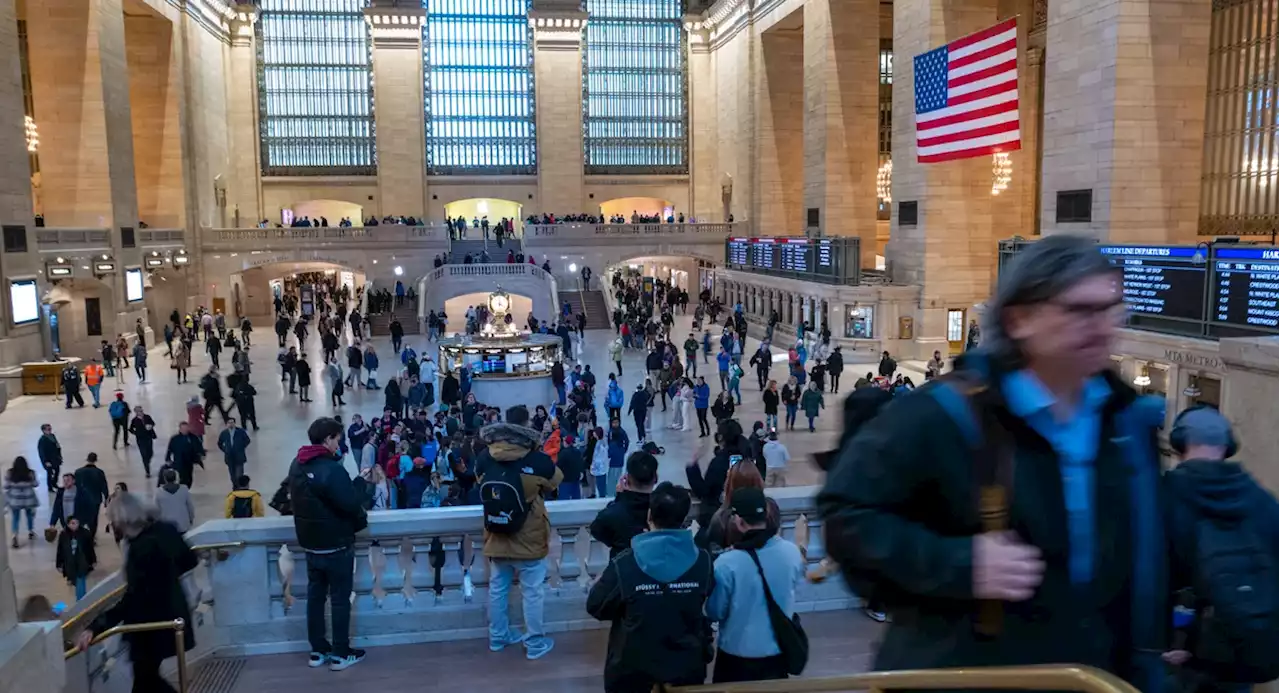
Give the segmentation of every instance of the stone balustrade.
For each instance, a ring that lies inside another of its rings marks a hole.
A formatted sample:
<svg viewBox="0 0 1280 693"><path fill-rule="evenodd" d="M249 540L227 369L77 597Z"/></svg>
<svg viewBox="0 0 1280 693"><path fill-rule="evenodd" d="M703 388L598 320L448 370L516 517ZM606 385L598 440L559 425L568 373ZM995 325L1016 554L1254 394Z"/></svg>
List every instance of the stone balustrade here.
<svg viewBox="0 0 1280 693"><path fill-rule="evenodd" d="M354 582L352 632L357 645L380 645L478 638L487 636L488 565L483 556L482 508L470 507L375 512L370 515L369 528L358 536ZM217 520L203 524L186 535L191 545L243 542L225 561L209 564L210 615L199 630L201 651L228 655L306 650L306 557L297 544L292 519L284 517L243 520ZM608 563L608 548L592 540L586 529L607 500L549 501L548 507L552 531L545 614L548 632L604 627L585 612L586 591ZM797 526L807 526L808 561L815 565L824 555L813 503L813 488L770 489L782 512L782 537L795 540ZM845 609L857 603L840 580L832 579L820 584L802 584L796 597L799 611ZM519 589L511 592L513 619L520 621Z"/></svg>
<svg viewBox="0 0 1280 693"><path fill-rule="evenodd" d="M420 319L424 319L431 307L442 306L448 298L471 293L487 293L507 281L503 287L512 293L527 295L534 300L535 313L541 315L554 315L559 304L558 291L558 280L540 267L526 263L499 263L446 264L427 273L418 281L418 293L419 297L418 314ZM530 289L538 283L544 283L544 288L536 293ZM441 283L450 279L456 280L448 283Z"/></svg>
<svg viewBox="0 0 1280 693"><path fill-rule="evenodd" d="M111 248L110 230L105 228L35 228L36 247L41 251L105 251L109 252Z"/></svg>
<svg viewBox="0 0 1280 693"><path fill-rule="evenodd" d="M705 243L720 240L732 234L740 235L749 233L749 225L745 222L727 223L649 224L604 224L570 223L544 225L538 224L525 226L524 233L525 243L537 244L540 239L583 241L604 241L615 238L640 238L671 240L687 239L691 242Z"/></svg>
<svg viewBox="0 0 1280 693"><path fill-rule="evenodd" d="M143 248L182 247L185 242L185 231L179 228L159 229L137 229L138 246Z"/></svg>
<svg viewBox="0 0 1280 693"><path fill-rule="evenodd" d="M364 227L295 227L269 228L205 229L202 234L202 246L210 250L248 250L307 249L319 246L332 247L346 245L365 247L376 245L397 246L420 245L424 242L438 242L443 249L449 238L445 225L414 226L396 225L380 225Z"/></svg>

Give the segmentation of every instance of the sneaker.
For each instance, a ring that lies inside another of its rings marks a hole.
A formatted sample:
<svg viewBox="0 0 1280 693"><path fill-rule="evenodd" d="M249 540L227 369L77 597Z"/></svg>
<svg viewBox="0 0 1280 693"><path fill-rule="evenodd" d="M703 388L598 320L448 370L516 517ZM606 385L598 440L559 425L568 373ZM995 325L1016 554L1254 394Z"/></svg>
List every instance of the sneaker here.
<svg viewBox="0 0 1280 693"><path fill-rule="evenodd" d="M526 658L529 660L537 660L548 654L554 648L554 639L543 635L538 641L536 645L532 646L526 645Z"/></svg>
<svg viewBox="0 0 1280 693"><path fill-rule="evenodd" d="M366 654L365 650L351 648L345 657L330 656L329 671L342 671L353 666L363 660Z"/></svg>
<svg viewBox="0 0 1280 693"><path fill-rule="evenodd" d="M309 654L308 665L311 668L316 668L325 665L329 660L329 654L314 651Z"/></svg>
<svg viewBox="0 0 1280 693"><path fill-rule="evenodd" d="M868 607L863 607L863 613L870 619L878 623L886 623L888 619L887 613L883 611L879 611Z"/></svg>
<svg viewBox="0 0 1280 693"><path fill-rule="evenodd" d="M489 642L489 650L492 652L499 652L507 646L514 645L523 642L524 638L522 634L516 630L509 630L505 638L501 640L494 640L491 635Z"/></svg>

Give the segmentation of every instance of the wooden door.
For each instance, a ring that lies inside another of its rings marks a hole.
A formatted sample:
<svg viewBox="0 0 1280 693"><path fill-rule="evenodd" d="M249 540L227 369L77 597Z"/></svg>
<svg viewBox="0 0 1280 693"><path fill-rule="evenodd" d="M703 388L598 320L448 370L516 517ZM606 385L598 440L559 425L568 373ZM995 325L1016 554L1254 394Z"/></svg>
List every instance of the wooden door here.
<svg viewBox="0 0 1280 693"><path fill-rule="evenodd" d="M962 353L964 349L967 332L966 309L948 309L947 314L947 338L950 354L954 355Z"/></svg>

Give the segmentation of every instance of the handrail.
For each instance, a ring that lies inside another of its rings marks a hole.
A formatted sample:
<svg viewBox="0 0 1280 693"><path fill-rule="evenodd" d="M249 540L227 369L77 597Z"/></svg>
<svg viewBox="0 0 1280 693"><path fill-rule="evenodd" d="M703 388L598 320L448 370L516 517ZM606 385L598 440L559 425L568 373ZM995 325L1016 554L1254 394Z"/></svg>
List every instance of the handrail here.
<svg viewBox="0 0 1280 693"><path fill-rule="evenodd" d="M932 669L872 672L842 676L686 686L655 686L655 693L825 693L841 691L864 690L875 692L908 689L942 690L971 689L1029 690L1046 691L1074 691L1080 693L1139 693L1136 688L1114 675L1092 667L1065 665L1052 665Z"/></svg>
<svg viewBox="0 0 1280 693"><path fill-rule="evenodd" d="M169 629L174 631L179 693L186 693L188 686L188 679L184 636L186 625L185 619L179 618L171 621L162 621L119 625L111 628L95 636L89 643L90 647L116 635L141 632L148 632ZM83 651L82 647L70 648L64 652L64 659L70 659Z"/></svg>

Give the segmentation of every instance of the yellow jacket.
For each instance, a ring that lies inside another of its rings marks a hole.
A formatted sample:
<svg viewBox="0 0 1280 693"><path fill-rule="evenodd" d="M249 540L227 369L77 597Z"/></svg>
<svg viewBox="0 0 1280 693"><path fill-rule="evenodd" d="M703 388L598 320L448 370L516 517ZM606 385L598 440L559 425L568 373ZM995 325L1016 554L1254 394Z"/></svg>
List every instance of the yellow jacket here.
<svg viewBox="0 0 1280 693"><path fill-rule="evenodd" d="M252 517L264 517L264 509L262 499L260 493L251 489L240 489L232 491L226 498L225 507L225 518L232 518L236 499L251 499L252 511Z"/></svg>

